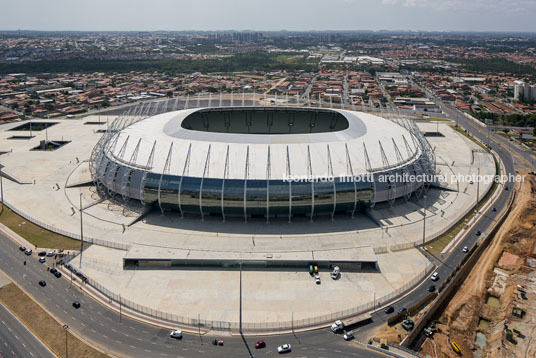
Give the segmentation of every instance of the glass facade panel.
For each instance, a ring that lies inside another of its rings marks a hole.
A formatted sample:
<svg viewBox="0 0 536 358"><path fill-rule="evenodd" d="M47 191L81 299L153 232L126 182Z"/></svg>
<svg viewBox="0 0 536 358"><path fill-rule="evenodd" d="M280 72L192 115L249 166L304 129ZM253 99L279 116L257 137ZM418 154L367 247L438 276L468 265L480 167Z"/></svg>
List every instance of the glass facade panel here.
<svg viewBox="0 0 536 358"><path fill-rule="evenodd" d="M343 179L342 181L338 178L336 178L336 213L352 212L354 208L355 196L355 186L352 178Z"/></svg>
<svg viewBox="0 0 536 358"><path fill-rule="evenodd" d="M158 201L158 187L160 178L159 174L152 173L148 173L146 178L144 190L144 202L149 203L153 203Z"/></svg>
<svg viewBox="0 0 536 358"><path fill-rule="evenodd" d="M310 182L292 182L292 215L300 214L311 215L312 195L312 186Z"/></svg>
<svg viewBox="0 0 536 358"><path fill-rule="evenodd" d="M244 202L244 180L234 179L226 179L224 185L224 215L235 216L244 216L244 210L243 206Z"/></svg>
<svg viewBox="0 0 536 358"><path fill-rule="evenodd" d="M247 185L246 200L246 204L247 212L248 216L255 215L266 215L267 201L267 184L268 184L266 180L250 180L245 184Z"/></svg>
<svg viewBox="0 0 536 358"><path fill-rule="evenodd" d="M199 200L200 190L201 178L193 177L184 177L182 181L181 188L180 198L181 210L185 213L200 214Z"/></svg>
<svg viewBox="0 0 536 358"><path fill-rule="evenodd" d="M275 216L279 217L281 216L288 217L289 213L289 195L291 188L290 189L291 182L288 182L280 180L269 180L269 216Z"/></svg>
<svg viewBox="0 0 536 358"><path fill-rule="evenodd" d="M330 215L333 211L334 197L334 186L333 182L314 182L314 203L315 207L314 210L314 214L324 214L329 213Z"/></svg>
<svg viewBox="0 0 536 358"><path fill-rule="evenodd" d="M171 175L163 175L160 190L160 197L162 208L170 210L178 210L178 190L180 182L180 177Z"/></svg>
<svg viewBox="0 0 536 358"><path fill-rule="evenodd" d="M202 199L203 213L207 215L210 214L221 214L221 204L222 179L216 179L206 178L203 180L202 193Z"/></svg>

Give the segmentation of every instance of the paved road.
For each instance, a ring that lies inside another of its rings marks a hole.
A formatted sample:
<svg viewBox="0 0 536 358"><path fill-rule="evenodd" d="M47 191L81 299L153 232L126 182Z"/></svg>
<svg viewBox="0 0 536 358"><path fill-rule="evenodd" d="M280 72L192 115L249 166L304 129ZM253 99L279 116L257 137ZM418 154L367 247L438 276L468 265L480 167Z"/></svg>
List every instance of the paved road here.
<svg viewBox="0 0 536 358"><path fill-rule="evenodd" d="M33 357L38 358L52 358L56 357L32 332L27 329L25 325L16 318L4 305L0 303L0 356L6 357L24 357L29 358Z"/></svg>
<svg viewBox="0 0 536 358"><path fill-rule="evenodd" d="M492 226L499 216L502 209L507 205L511 191L513 187L513 183L505 183L504 187L508 187L508 190L503 189L494 206L497 210L493 212L493 207L489 208L486 212L481 213L482 218L478 222L452 252L445 257L436 256L435 261L440 263L436 270L439 273L440 279L434 283L427 279L422 283L411 293L393 305L395 307L395 311L399 308L404 307L408 308L416 304L424 297L428 294L428 289L432 283L438 287L445 279L461 260L465 254L461 251L465 245L469 248L473 247L480 238L477 234L478 231L483 232ZM475 137L486 143L488 134L487 129L478 125L458 111L442 103L441 103L445 112L452 118L457 120L459 125L466 129ZM500 174L515 174L514 163L512 157L507 148L511 149L504 142L503 138L492 134L490 137L491 141L491 148L497 152L504 164L506 172ZM372 323L357 331L357 336L364 339L371 330L386 322L392 314L386 314L382 309L372 315Z"/></svg>
<svg viewBox="0 0 536 358"><path fill-rule="evenodd" d="M169 330L146 325L124 317L120 320L119 315L109 310L85 295L64 277L58 279L46 271L46 264L40 264L35 256L29 258L19 251L16 244L0 234L0 268L50 311L59 321L68 325L74 331L100 347L104 347L115 355L134 357L249 357L249 352L241 337L222 337L225 344L222 348L210 344L211 337L200 338L195 335L187 335L180 341L169 338ZM254 344L260 337L246 337L246 341L255 356L273 356L278 345L289 343L293 346L293 351L286 356L313 357L384 357L384 355L369 350L355 342L345 342L341 336L332 334L327 327L326 329L292 335L262 337L267 343L267 348L255 351ZM77 310L72 307L72 302L76 300L81 303L81 308ZM40 287L37 282L44 278L47 283L46 287ZM27 266L23 265L23 260L27 260Z"/></svg>

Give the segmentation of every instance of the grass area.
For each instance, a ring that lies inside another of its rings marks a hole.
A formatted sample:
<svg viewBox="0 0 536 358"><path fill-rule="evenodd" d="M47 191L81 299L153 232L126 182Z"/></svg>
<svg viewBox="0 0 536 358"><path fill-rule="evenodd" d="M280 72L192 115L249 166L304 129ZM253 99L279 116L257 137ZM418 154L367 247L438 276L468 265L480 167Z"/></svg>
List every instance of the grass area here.
<svg viewBox="0 0 536 358"><path fill-rule="evenodd" d="M460 133L472 141L483 149L487 151L488 151L488 148L483 144L477 140L467 133L464 129L460 127L455 125L451 125L451 128L456 131Z"/></svg>
<svg viewBox="0 0 536 358"><path fill-rule="evenodd" d="M0 216L0 222L34 245L39 248L49 248L71 250L76 250L80 249L80 242L76 240L51 232L36 225L21 217L5 206L4 209Z"/></svg>
<svg viewBox="0 0 536 358"><path fill-rule="evenodd" d="M58 322L37 304L32 298L27 295L14 284L12 283L0 288L0 301L13 312L38 336L60 357L66 357L65 346L65 331L62 324ZM107 356L84 343L74 336L69 331L68 336L68 354L72 357L97 358L105 358Z"/></svg>
<svg viewBox="0 0 536 358"><path fill-rule="evenodd" d="M498 186L498 183L494 181L490 189L482 199L481 199L476 207L476 210L472 210L466 215L457 223L452 228L442 235L435 239L425 244L424 247L428 252L434 255L438 255L454 238L468 223L475 215L488 201L494 193ZM497 176L500 172L499 164L494 155L493 157L495 165L496 172Z"/></svg>
<svg viewBox="0 0 536 358"><path fill-rule="evenodd" d="M451 120L443 118L433 117L429 117L431 118L422 118L428 121L439 122L451 122Z"/></svg>

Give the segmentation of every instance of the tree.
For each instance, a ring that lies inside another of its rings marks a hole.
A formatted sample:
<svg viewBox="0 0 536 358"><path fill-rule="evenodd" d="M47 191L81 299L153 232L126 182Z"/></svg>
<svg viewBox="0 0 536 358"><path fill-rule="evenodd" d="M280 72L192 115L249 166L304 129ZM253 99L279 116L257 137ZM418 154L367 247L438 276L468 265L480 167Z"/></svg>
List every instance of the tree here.
<svg viewBox="0 0 536 358"><path fill-rule="evenodd" d="M170 90L166 92L166 96L168 97L172 97L173 96L173 92Z"/></svg>

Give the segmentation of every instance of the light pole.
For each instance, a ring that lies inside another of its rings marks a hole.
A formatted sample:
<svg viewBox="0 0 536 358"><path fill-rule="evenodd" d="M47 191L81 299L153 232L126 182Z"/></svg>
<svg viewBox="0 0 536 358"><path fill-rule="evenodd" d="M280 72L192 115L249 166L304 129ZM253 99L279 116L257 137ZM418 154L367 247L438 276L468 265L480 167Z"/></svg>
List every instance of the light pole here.
<svg viewBox="0 0 536 358"><path fill-rule="evenodd" d="M239 292L239 297L240 295L239 304L239 331L241 335L242 333L242 263L244 262L240 261L240 273Z"/></svg>
<svg viewBox="0 0 536 358"><path fill-rule="evenodd" d="M63 327L65 331L65 350L66 358L68 358L68 332L69 326L66 324L64 324Z"/></svg>
<svg viewBox="0 0 536 358"><path fill-rule="evenodd" d="M425 238L426 220L426 201L427 197L425 194L423 197L424 201L423 208L424 219L423 220L423 247L425 243Z"/></svg>
<svg viewBox="0 0 536 358"><path fill-rule="evenodd" d="M0 199L2 204L1 205L1 209L0 213L3 213L4 209L4 205L3 190L3 186L2 173L1 171L2 167L0 164Z"/></svg>
<svg viewBox="0 0 536 358"><path fill-rule="evenodd" d="M82 261L83 245L84 241L83 240L83 221L82 210L83 212L82 203L82 193L80 193L80 235L81 240L80 257L80 261L79 268L82 269Z"/></svg>

